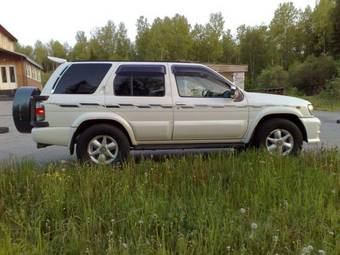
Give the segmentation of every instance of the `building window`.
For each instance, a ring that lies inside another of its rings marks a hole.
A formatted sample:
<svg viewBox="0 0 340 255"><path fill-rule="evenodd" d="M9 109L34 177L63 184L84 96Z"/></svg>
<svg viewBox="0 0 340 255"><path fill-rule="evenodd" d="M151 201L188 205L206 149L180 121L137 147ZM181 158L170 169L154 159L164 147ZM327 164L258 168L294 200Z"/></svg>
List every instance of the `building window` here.
<svg viewBox="0 0 340 255"><path fill-rule="evenodd" d="M40 83L41 81L41 72L39 69L37 73L38 74L37 79Z"/></svg>
<svg viewBox="0 0 340 255"><path fill-rule="evenodd" d="M6 67L1 67L1 73L2 81L3 83L7 83L7 78Z"/></svg>
<svg viewBox="0 0 340 255"><path fill-rule="evenodd" d="M12 65L11 67L9 67L10 78L10 82L13 83L17 82L16 81L15 69Z"/></svg>

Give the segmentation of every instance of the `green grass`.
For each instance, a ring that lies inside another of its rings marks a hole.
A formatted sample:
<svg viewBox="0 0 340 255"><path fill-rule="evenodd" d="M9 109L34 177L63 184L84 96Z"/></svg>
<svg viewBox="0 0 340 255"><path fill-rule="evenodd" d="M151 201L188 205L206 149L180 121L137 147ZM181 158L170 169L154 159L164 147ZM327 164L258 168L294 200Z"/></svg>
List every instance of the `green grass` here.
<svg viewBox="0 0 340 255"><path fill-rule="evenodd" d="M282 158L258 152L249 151L235 156L231 154L219 154L208 157L199 156L189 156L178 159L170 159L159 162L152 161L130 162L120 168L98 167L88 167L75 164L51 164L44 167L40 167L31 162L16 164L12 162L3 163L0 167L0 254L301 254L304 248L313 245L313 254L318 254L318 250L324 250L328 254L340 254L340 154L335 151L310 152L297 157Z"/></svg>
<svg viewBox="0 0 340 255"><path fill-rule="evenodd" d="M311 102L316 110L329 111L334 111L332 112L339 111L340 111L340 101L338 100L333 100L321 97L317 95L315 96L303 96L303 98Z"/></svg>

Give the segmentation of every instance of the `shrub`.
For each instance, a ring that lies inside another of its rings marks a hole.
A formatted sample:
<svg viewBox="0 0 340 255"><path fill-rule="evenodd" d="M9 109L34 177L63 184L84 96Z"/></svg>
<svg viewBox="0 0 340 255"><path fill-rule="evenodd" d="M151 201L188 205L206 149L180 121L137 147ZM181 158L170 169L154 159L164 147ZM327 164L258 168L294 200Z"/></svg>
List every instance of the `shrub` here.
<svg viewBox="0 0 340 255"><path fill-rule="evenodd" d="M320 93L320 97L323 98L338 101L340 100L340 78L336 78L336 79L329 81L326 86L326 89Z"/></svg>
<svg viewBox="0 0 340 255"><path fill-rule="evenodd" d="M290 80L292 85L298 89L302 91L307 95L312 95L320 93L323 88L324 90L327 81L335 77L337 73L337 69L336 64L332 57L323 55L318 58L314 56L309 56L304 63L299 64L291 68L290 75Z"/></svg>
<svg viewBox="0 0 340 255"><path fill-rule="evenodd" d="M263 70L259 76L257 80L257 84L258 83L260 87L266 87L264 88L273 87L287 87L289 82L289 76L288 72L284 70L282 66L274 66Z"/></svg>

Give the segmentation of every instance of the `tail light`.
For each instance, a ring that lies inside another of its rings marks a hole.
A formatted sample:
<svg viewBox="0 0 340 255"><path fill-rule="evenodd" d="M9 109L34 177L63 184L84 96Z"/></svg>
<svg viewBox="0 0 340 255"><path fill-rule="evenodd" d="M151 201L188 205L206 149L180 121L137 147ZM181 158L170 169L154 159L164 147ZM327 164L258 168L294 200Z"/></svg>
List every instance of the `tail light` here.
<svg viewBox="0 0 340 255"><path fill-rule="evenodd" d="M36 121L40 122L45 120L45 109L44 105L38 104L37 105L35 110L36 120Z"/></svg>

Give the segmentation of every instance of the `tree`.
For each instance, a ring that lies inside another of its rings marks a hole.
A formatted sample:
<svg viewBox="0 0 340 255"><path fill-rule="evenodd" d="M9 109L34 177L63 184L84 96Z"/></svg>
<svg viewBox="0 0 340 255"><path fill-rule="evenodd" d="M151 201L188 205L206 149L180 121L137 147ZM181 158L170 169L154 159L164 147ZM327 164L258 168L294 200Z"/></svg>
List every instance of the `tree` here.
<svg viewBox="0 0 340 255"><path fill-rule="evenodd" d="M223 51L222 55L219 60L219 62L229 64L235 64L239 63L238 50L237 45L229 29L228 31L224 32L221 43L222 45Z"/></svg>
<svg viewBox="0 0 340 255"><path fill-rule="evenodd" d="M289 73L285 70L284 70L282 66L273 66L263 70L257 79L257 83L262 87L287 87L289 83Z"/></svg>
<svg viewBox="0 0 340 255"><path fill-rule="evenodd" d="M116 37L115 39L116 27L113 21L108 21L106 25L102 27L98 28L97 27L93 33L92 32L92 37L90 41L90 55L91 59L97 59L106 60L115 59L116 55L115 56Z"/></svg>
<svg viewBox="0 0 340 255"><path fill-rule="evenodd" d="M325 88L327 81L332 79L337 75L337 70L335 62L332 58L325 55L318 57L313 56L309 56L304 63L299 64L295 66L291 70L290 79L293 86L302 91L307 95L313 95L318 93Z"/></svg>
<svg viewBox="0 0 340 255"><path fill-rule="evenodd" d="M315 53L316 38L314 29L315 30L313 22L313 12L310 6L307 6L303 12L300 12L299 19L297 25L297 34L296 36L298 47L301 52L300 56L300 60L303 61L306 57Z"/></svg>
<svg viewBox="0 0 340 255"><path fill-rule="evenodd" d="M137 29L137 33L135 41L136 59L141 60L146 60L148 57L149 46L150 36L150 26L147 20L144 16L142 16L138 18L136 25Z"/></svg>
<svg viewBox="0 0 340 255"><path fill-rule="evenodd" d="M137 56L139 59L156 60L181 60L189 58L189 53L192 43L190 32L190 26L186 18L183 16L176 14L173 18L165 17L164 19L158 18L155 19L151 26L149 25L144 17L140 17L137 22L136 51Z"/></svg>
<svg viewBox="0 0 340 255"><path fill-rule="evenodd" d="M331 18L333 30L332 29L331 40L331 49L332 53L336 58L340 58L340 0L336 0L336 4L334 9L333 10Z"/></svg>
<svg viewBox="0 0 340 255"><path fill-rule="evenodd" d="M331 15L334 8L334 0L320 0L318 4L316 6L313 13L313 21L315 29L315 34L317 38L316 45L318 54L325 53L329 52L330 42L331 44L332 26Z"/></svg>
<svg viewBox="0 0 340 255"><path fill-rule="evenodd" d="M52 66L47 57L48 57L48 50L46 46L42 42L38 40L35 44L34 47L34 57L37 62L42 65L42 66L46 72L48 72L52 70Z"/></svg>
<svg viewBox="0 0 340 255"><path fill-rule="evenodd" d="M67 57L67 51L64 46L63 44L62 44L58 41L51 40L48 45L49 49L49 54L52 56L61 58L66 59Z"/></svg>
<svg viewBox="0 0 340 255"><path fill-rule="evenodd" d="M116 44L115 47L115 54L117 59L124 60L128 60L130 55L130 46L131 44L129 39L128 38L127 34L127 30L124 23L120 23L116 32L115 37Z"/></svg>
<svg viewBox="0 0 340 255"><path fill-rule="evenodd" d="M75 38L76 38L76 42L72 50L72 59L77 60L86 60L90 58L89 45L85 32L81 31L78 31Z"/></svg>
<svg viewBox="0 0 340 255"><path fill-rule="evenodd" d="M29 57L29 58L33 58L34 56L33 52L34 50L31 46L27 45L29 46L23 46L18 43L15 46L15 51L23 54Z"/></svg>
<svg viewBox="0 0 340 255"><path fill-rule="evenodd" d="M223 17L221 13L210 14L210 20L208 24L206 25L205 30L205 41L207 53L207 62L217 62L218 58L219 60L223 54L223 47L221 41L222 37L224 33L224 22L225 24Z"/></svg>
<svg viewBox="0 0 340 255"><path fill-rule="evenodd" d="M238 36L240 51L240 62L244 63L249 65L249 74L250 82L254 83L258 74L267 66L268 62L268 49L266 37L267 27L263 26L253 27L247 27L245 25L238 27Z"/></svg>
<svg viewBox="0 0 340 255"><path fill-rule="evenodd" d="M278 53L278 61L275 63L282 65L287 70L289 66L293 62L296 56L295 52L297 28L298 17L299 13L292 2L288 2L280 4L278 8L275 12L274 17L270 25L270 32L271 40L273 40L275 46Z"/></svg>

